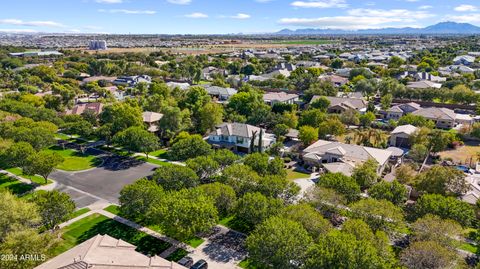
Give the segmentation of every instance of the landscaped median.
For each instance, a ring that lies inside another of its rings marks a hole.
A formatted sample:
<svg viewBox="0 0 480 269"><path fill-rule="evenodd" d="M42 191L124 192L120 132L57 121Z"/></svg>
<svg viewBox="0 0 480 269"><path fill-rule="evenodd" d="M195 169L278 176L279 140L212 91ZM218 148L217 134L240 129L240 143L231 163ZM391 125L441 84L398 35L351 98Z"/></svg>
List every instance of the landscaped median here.
<svg viewBox="0 0 480 269"><path fill-rule="evenodd" d="M56 153L60 155L64 158L64 161L55 168L66 171L80 171L89 169L93 168L97 166L101 163L100 159L92 155L82 153L78 151L71 149L63 149L59 146L55 146L48 149L47 151Z"/></svg>

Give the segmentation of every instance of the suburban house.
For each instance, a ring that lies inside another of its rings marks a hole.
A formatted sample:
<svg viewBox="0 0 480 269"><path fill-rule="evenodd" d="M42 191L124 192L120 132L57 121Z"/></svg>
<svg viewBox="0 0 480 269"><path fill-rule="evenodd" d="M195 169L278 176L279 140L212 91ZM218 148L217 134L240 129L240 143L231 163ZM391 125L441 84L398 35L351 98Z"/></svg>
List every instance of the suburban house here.
<svg viewBox="0 0 480 269"><path fill-rule="evenodd" d="M202 68L201 74L200 76L202 80L213 80L215 76L219 76L224 77L228 75L228 74L227 70L211 66L203 69Z"/></svg>
<svg viewBox="0 0 480 269"><path fill-rule="evenodd" d="M329 81L335 85L333 86L339 87L349 82L348 78L336 75L321 75L320 77L319 75L319 80L324 81Z"/></svg>
<svg viewBox="0 0 480 269"><path fill-rule="evenodd" d="M210 96L218 102L223 102L227 101L230 97L237 93L237 90L236 90L232 88L225 88L217 86L206 86L205 89Z"/></svg>
<svg viewBox="0 0 480 269"><path fill-rule="evenodd" d="M453 61L455 65L470 65L474 63L476 58L474 56L466 55L462 55L454 58Z"/></svg>
<svg viewBox="0 0 480 269"><path fill-rule="evenodd" d="M350 176L354 168L362 164L370 159L374 159L378 164L377 173L380 175L383 171L392 153L392 152L386 150L368 147L352 144L347 144L323 140L319 140L303 150L303 159L306 164L316 167L322 167L332 173L341 173Z"/></svg>
<svg viewBox="0 0 480 269"><path fill-rule="evenodd" d="M161 119L162 119L164 115L160 113L152 112L147 111L142 113L143 122L148 126L147 130L151 132L157 132L159 129L159 123Z"/></svg>
<svg viewBox="0 0 480 269"><path fill-rule="evenodd" d="M411 113L420 109L422 108L419 104L412 102L409 103L396 105L386 110L382 110L381 109L380 114L382 114L384 119L391 120L389 119L397 120L403 116L409 113Z"/></svg>
<svg viewBox="0 0 480 269"><path fill-rule="evenodd" d="M348 98L336 97L326 96L326 97L330 102L330 104L328 108L328 113L341 113L345 111L353 109L354 110L361 111L361 112L365 111L367 107L367 103L365 100L358 98ZM314 96L311 101L310 103L313 103L316 99L320 98L320 96Z"/></svg>
<svg viewBox="0 0 480 269"><path fill-rule="evenodd" d="M403 125L396 127L391 133L391 135L389 141L389 145L394 147L405 148L409 148L411 145L410 139L411 135L415 133L418 129L418 128L412 125Z"/></svg>
<svg viewBox="0 0 480 269"><path fill-rule="evenodd" d="M464 74L473 74L476 70L468 66L460 65L449 65L451 66L443 67L439 68L439 72L443 75L453 75L457 73Z"/></svg>
<svg viewBox="0 0 480 269"><path fill-rule="evenodd" d="M136 246L122 240L117 239L107 235L102 235L98 234L84 242L34 268L37 269L66 269L107 268L111 269L130 268L157 269L185 269L187 268L162 258L156 255L150 257L135 251Z"/></svg>
<svg viewBox="0 0 480 269"><path fill-rule="evenodd" d="M298 102L300 97L296 94L291 94L283 92L268 92L263 95L263 99L265 103L271 106L272 106L278 103L287 104L294 104Z"/></svg>
<svg viewBox="0 0 480 269"><path fill-rule="evenodd" d="M267 149L276 142L275 135L266 132L266 130L258 127L246 124L240 123L224 123L217 126L215 131L211 132L208 138L208 142L215 147L222 148L227 148L239 152L250 153L250 148L252 139L254 139L254 145L259 147L259 137L262 132L262 151Z"/></svg>
<svg viewBox="0 0 480 269"><path fill-rule="evenodd" d="M121 76L114 80L113 83L115 85L120 85L129 87L133 87L140 83L145 83L150 84L152 80L150 76L146 75L141 75L137 76Z"/></svg>
<svg viewBox="0 0 480 269"><path fill-rule="evenodd" d="M67 110L66 113L66 115L80 115L86 111L86 110L90 110L94 112L94 114L98 115L99 114L103 111L103 104L99 102L94 102L90 103L84 103L75 105L71 110Z"/></svg>
<svg viewBox="0 0 480 269"><path fill-rule="evenodd" d="M423 81L419 81L411 82L407 83L407 88L414 89L424 89L433 88L440 89L442 86L442 84L426 80L421 80Z"/></svg>
<svg viewBox="0 0 480 269"><path fill-rule="evenodd" d="M430 107L428 108L423 108L412 113L412 114L422 116L425 118L434 122L437 128L450 129L456 126L456 117L457 119L456 113L452 110L446 108Z"/></svg>
<svg viewBox="0 0 480 269"><path fill-rule="evenodd" d="M120 101L124 100L126 96L125 91L119 90L118 87L114 86L110 86L108 87L104 87L104 89L110 93L115 99Z"/></svg>
<svg viewBox="0 0 480 269"><path fill-rule="evenodd" d="M429 81L438 83L447 81L445 77L436 76L426 72L406 71L397 76L397 79L404 79L408 77L410 77L414 79L416 81Z"/></svg>
<svg viewBox="0 0 480 269"><path fill-rule="evenodd" d="M172 82L167 82L166 85L171 89L179 88L179 89L183 90L187 90L190 86L190 84L185 82L186 83Z"/></svg>

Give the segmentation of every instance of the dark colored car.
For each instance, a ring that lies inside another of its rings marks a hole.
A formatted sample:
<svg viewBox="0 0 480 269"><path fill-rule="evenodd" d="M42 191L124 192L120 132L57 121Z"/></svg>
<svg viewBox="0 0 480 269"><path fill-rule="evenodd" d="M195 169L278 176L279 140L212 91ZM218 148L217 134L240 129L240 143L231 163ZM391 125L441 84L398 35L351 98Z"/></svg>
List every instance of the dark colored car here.
<svg viewBox="0 0 480 269"><path fill-rule="evenodd" d="M208 267L208 265L206 261L202 259L198 261L195 264L190 267L190 269L207 269Z"/></svg>
<svg viewBox="0 0 480 269"><path fill-rule="evenodd" d="M187 256L185 257L184 257L177 262L179 264L188 268L193 265L193 258L192 258L188 256Z"/></svg>

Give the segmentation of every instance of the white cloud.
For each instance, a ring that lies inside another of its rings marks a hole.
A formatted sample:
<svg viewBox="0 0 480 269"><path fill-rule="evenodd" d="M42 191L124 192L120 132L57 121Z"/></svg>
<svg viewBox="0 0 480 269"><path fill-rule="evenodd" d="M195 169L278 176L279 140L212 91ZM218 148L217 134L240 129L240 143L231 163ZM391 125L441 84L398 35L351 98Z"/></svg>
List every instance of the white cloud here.
<svg viewBox="0 0 480 269"><path fill-rule="evenodd" d="M406 0L406 2L411 2L411 3L415 2L419 2L421 0Z"/></svg>
<svg viewBox="0 0 480 269"><path fill-rule="evenodd" d="M191 0L168 0L166 1L172 4L183 5L187 5L191 3L193 1Z"/></svg>
<svg viewBox="0 0 480 269"><path fill-rule="evenodd" d="M255 0L255 2L262 3L267 3L272 1L274 0Z"/></svg>
<svg viewBox="0 0 480 269"><path fill-rule="evenodd" d="M423 10L431 9L434 7L430 5L421 5L423 6L419 6L418 9Z"/></svg>
<svg viewBox="0 0 480 269"><path fill-rule="evenodd" d="M196 18L194 19L201 18L206 18L210 17L206 14L198 12L194 12L194 13L184 15L186 16L184 17L191 18Z"/></svg>
<svg viewBox="0 0 480 269"><path fill-rule="evenodd" d="M341 16L324 17L314 18L284 18L279 21L280 24L298 26L317 27L325 29L328 28L333 29L354 30L386 27L402 25L402 26L411 25L417 22L416 21L436 16L425 11L414 11L402 9L383 10L379 9L352 9L347 11L347 16Z"/></svg>
<svg viewBox="0 0 480 269"><path fill-rule="evenodd" d="M449 15L444 18L444 20L449 21L454 21L460 23L467 23L476 24L480 23L480 13L470 13L472 14L456 15Z"/></svg>
<svg viewBox="0 0 480 269"><path fill-rule="evenodd" d="M103 9L99 9L98 12L109 13L114 13L133 14L139 14L152 15L157 13L156 11L150 10L138 10L120 9L111 9L107 10Z"/></svg>
<svg viewBox="0 0 480 269"><path fill-rule="evenodd" d="M49 27L66 27L62 24L57 22L51 21L25 21L17 19L0 19L0 24L16 25L27 26Z"/></svg>
<svg viewBox="0 0 480 269"><path fill-rule="evenodd" d="M478 9L477 7L472 5L471 5L464 4L460 5L454 8L455 11L464 12L470 12L477 11Z"/></svg>
<svg viewBox="0 0 480 269"><path fill-rule="evenodd" d="M300 8L344 8L349 6L347 5L345 0L310 0L306 1L295 1L291 3L291 7L292 6Z"/></svg>
<svg viewBox="0 0 480 269"><path fill-rule="evenodd" d="M95 0L95 2L99 3L110 4L114 4L123 3L123 0Z"/></svg>
<svg viewBox="0 0 480 269"><path fill-rule="evenodd" d="M249 14L239 13L233 16L231 16L231 18L236 19L248 19L252 17Z"/></svg>

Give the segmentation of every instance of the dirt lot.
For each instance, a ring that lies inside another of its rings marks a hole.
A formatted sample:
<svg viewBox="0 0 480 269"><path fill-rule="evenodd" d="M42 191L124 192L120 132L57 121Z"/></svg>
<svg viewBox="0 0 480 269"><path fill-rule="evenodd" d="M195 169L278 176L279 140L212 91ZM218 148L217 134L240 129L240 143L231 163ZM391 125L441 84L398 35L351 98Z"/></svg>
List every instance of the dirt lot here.
<svg viewBox="0 0 480 269"><path fill-rule="evenodd" d="M454 162L462 164L468 164L472 163L472 164L476 161L477 157L477 153L480 153L480 143L478 142L467 142L465 145L454 150L447 150L439 153L442 159L449 158L451 158Z"/></svg>

